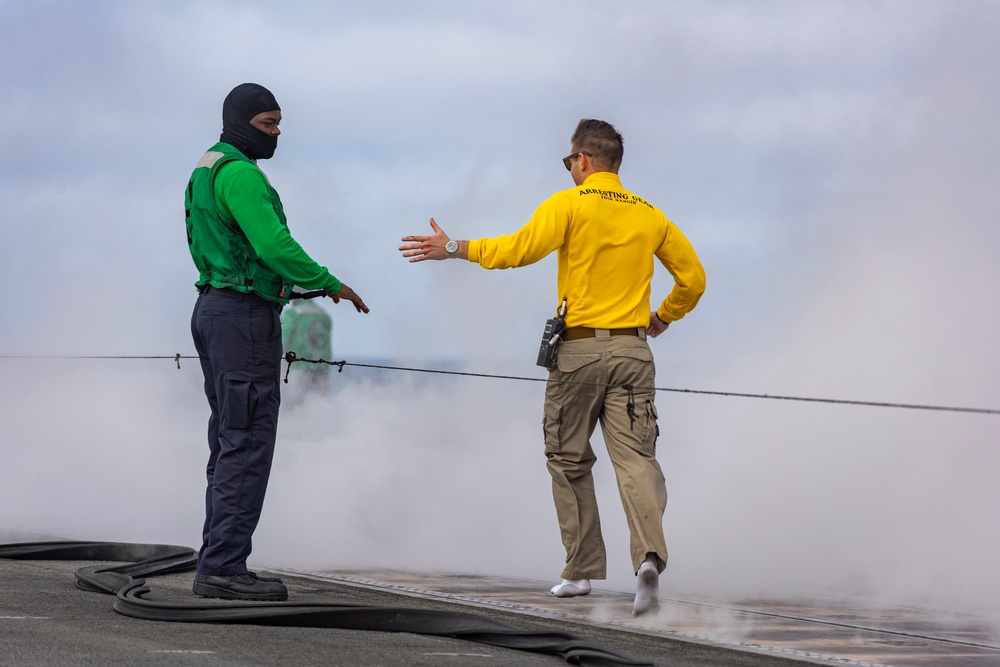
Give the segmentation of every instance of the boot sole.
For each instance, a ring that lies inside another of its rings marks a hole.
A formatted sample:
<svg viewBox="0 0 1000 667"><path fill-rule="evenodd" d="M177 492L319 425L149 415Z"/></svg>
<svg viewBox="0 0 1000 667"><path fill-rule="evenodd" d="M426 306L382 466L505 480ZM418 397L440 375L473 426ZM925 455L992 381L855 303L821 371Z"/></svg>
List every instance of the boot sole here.
<svg viewBox="0 0 1000 667"><path fill-rule="evenodd" d="M192 590L196 595L207 598L214 598L234 600L265 601L285 601L289 598L287 592L281 593L262 594L248 593L239 593L226 588L209 585L195 585Z"/></svg>

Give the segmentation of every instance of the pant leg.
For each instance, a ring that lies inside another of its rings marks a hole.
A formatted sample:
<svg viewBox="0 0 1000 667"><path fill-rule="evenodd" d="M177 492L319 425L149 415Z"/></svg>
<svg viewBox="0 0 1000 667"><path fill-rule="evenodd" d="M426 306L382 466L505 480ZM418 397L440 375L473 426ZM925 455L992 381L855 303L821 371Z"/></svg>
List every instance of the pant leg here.
<svg viewBox="0 0 1000 667"><path fill-rule="evenodd" d="M603 399L604 386L558 382L562 380L603 383L600 356L592 340L579 340L560 343L557 368L550 371L550 381L547 385L543 421L547 467L552 478L552 490L563 543L566 550L566 564L561 576L567 579L606 579L606 552L602 534L592 471L596 458L589 441L595 428Z"/></svg>
<svg viewBox="0 0 1000 667"><path fill-rule="evenodd" d="M601 423L608 452L616 472L619 490L630 531L630 554L636 572L648 553L656 553L660 572L665 568L667 553L662 523L667 497L664 475L655 457L658 432L656 408L654 402L655 370L652 355L645 340L635 337L613 337L608 343L609 384L616 385L606 393ZM626 384L647 389L632 389L633 410L631 419L628 412L629 391L621 386Z"/></svg>
<svg viewBox="0 0 1000 667"><path fill-rule="evenodd" d="M209 352L198 330L198 317L200 310L200 296L193 312L191 325L192 335L203 373L204 381L204 390L209 403L210 411L207 436L209 448L209 458L206 468L207 482L205 496L205 520L203 526L201 552L207 547L212 520L212 513L213 503L212 498L214 470L219 451L219 442L218 395L215 382L215 377Z"/></svg>
<svg viewBox="0 0 1000 667"><path fill-rule="evenodd" d="M230 575L245 572L247 559L252 549L252 536L260 517L272 462L280 400L280 363L282 350L279 307L248 296L235 298L207 292L199 297L193 320L193 331L205 374L206 393L212 413L209 423L209 461L207 466L206 517L197 572L210 575Z"/></svg>

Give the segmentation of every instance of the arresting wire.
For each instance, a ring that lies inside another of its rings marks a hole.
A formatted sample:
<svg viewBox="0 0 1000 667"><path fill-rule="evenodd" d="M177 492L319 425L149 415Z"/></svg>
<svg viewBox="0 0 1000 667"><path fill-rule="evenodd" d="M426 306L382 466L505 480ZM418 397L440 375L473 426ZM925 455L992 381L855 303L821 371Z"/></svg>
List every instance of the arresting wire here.
<svg viewBox="0 0 1000 667"><path fill-rule="evenodd" d="M723 391L619 385L626 389L724 397L747 398L841 405L992 415L1000 415L1000 409L854 400ZM605 383L599 383L483 373L351 362L345 360L335 361L298 357L292 350L283 355L287 365L284 382L288 383L288 377L292 364L300 362L336 366L341 373L345 366L396 371L534 382L558 382L566 384L581 384L605 387L619 386ZM179 370L181 359L198 359L198 355L182 355L178 353L174 355L121 356L49 355L0 355L0 359L94 359L99 360L122 359L169 359L175 361Z"/></svg>
<svg viewBox="0 0 1000 667"><path fill-rule="evenodd" d="M630 391L640 390L729 397L750 398L847 405L889 408L1000 415L1000 409L994 409L899 403L790 396L734 392L656 387L647 387L566 380L552 380L548 378L538 378L434 369L429 369L340 361L316 360L299 357L292 351L285 354L287 365L284 382L288 383L288 375L293 363L300 362L337 366L340 373L345 366L401 371L452 375L483 378L539 382L559 382L565 384L580 384L605 387L620 386Z"/></svg>
<svg viewBox="0 0 1000 667"><path fill-rule="evenodd" d="M184 355L178 353L174 355L148 355L144 356L140 355L130 356L96 355L0 355L0 359L27 359L31 360L50 359L62 359L66 360L73 359L106 360L117 359L135 360L133 359L171 359L175 361L179 370L180 368L180 359L198 359L198 356Z"/></svg>

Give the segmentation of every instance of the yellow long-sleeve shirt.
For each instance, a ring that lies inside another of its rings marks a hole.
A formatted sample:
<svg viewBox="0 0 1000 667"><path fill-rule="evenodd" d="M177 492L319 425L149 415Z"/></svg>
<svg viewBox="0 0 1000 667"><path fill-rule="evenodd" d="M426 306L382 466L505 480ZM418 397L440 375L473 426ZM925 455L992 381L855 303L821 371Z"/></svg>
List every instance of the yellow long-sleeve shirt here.
<svg viewBox="0 0 1000 667"><path fill-rule="evenodd" d="M654 268L653 257L657 257L675 279L674 287L657 309L657 314L665 323L679 320L696 306L705 288L705 272L691 244L681 232L661 211L624 189L616 173L598 172L589 176L582 185L556 193L538 207L530 221L514 234L469 241L468 259L490 269L502 269L530 265L558 249L558 302L567 297L566 325L605 328L645 327L649 325L651 284Z"/></svg>

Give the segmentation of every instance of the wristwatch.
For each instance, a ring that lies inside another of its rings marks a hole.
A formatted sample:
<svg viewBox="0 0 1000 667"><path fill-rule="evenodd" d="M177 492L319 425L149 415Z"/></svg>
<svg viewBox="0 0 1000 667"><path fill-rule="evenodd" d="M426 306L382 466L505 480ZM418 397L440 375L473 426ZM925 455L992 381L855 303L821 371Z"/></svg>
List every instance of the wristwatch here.
<svg viewBox="0 0 1000 667"><path fill-rule="evenodd" d="M454 240L449 240L445 247L446 252L450 255L454 255L457 253L459 246L458 241Z"/></svg>

